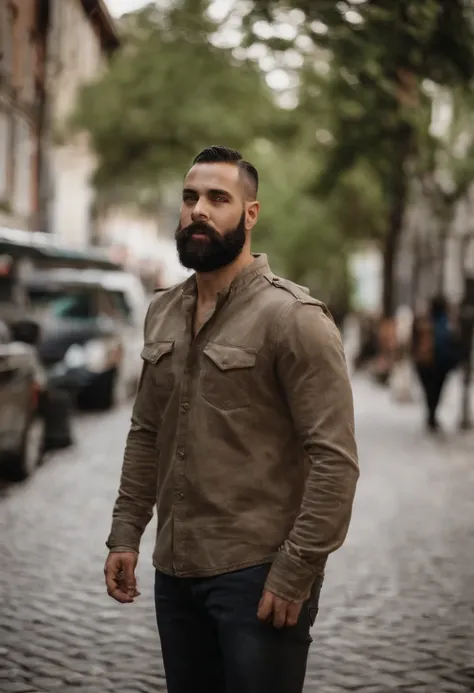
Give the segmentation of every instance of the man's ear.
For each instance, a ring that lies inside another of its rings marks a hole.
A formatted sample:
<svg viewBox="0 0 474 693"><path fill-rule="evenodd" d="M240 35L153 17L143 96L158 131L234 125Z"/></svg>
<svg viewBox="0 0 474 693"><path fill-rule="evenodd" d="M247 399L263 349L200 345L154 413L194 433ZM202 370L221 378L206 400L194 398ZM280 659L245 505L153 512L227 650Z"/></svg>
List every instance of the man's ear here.
<svg viewBox="0 0 474 693"><path fill-rule="evenodd" d="M258 219L260 208L260 203L257 201L253 201L248 203L247 204L245 216L245 227L247 231L250 231L255 225Z"/></svg>

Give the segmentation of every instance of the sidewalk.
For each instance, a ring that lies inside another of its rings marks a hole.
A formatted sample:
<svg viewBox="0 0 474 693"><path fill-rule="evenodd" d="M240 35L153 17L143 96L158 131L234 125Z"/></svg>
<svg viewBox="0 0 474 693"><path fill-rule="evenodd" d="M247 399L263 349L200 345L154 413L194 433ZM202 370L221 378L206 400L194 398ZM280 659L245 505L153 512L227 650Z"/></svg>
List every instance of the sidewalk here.
<svg viewBox="0 0 474 693"><path fill-rule="evenodd" d="M387 391L357 374L353 379L357 435L361 473L351 525L345 546L330 558L317 621L313 630L314 644L311 648L306 693L386 693L397 690L413 693L472 693L474 689L472 604L474 600L474 536L471 529L474 512L474 435L455 432L439 438L425 434L419 404L400 405L392 401ZM443 408L443 421L449 422L458 388L453 382Z"/></svg>
<svg viewBox="0 0 474 693"><path fill-rule="evenodd" d="M474 437L454 432L441 439L425 434L420 406L393 403L388 392L358 374L353 378L357 437L361 472L350 530L344 546L329 561L309 657L306 693L473 693L474 591L474 534L471 527L474 516ZM129 406L103 414L79 418L77 446L50 459L28 483L12 489L0 502L0 533L4 562L0 576L0 692L5 693L158 693L166 690L154 615L152 553L157 520L151 522L143 538L138 574L142 595L135 605L123 609L106 595L103 579L104 541L108 533L130 413ZM443 418L448 420L456 402L457 384L451 383L444 405Z"/></svg>

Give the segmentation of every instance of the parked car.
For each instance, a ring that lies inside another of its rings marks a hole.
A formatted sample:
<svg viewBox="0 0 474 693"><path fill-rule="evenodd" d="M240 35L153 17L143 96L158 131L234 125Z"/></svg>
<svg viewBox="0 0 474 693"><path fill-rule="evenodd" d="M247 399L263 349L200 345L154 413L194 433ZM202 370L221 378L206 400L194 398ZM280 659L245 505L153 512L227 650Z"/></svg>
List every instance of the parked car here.
<svg viewBox="0 0 474 693"><path fill-rule="evenodd" d="M41 326L42 336L38 346L39 354L48 374L49 383L70 393L80 406L108 409L132 394L136 387L140 375L141 363L140 355L143 331L143 321L147 304L146 295L138 279L125 272L112 272L93 270L58 269L32 275L27 283L31 317Z"/></svg>
<svg viewBox="0 0 474 693"><path fill-rule="evenodd" d="M3 473L17 480L27 478L42 461L44 453L48 450L71 445L72 439L70 409L68 402L63 393L55 392L48 385L46 374L39 360L34 344L39 338L38 326L25 320L9 326L4 322L0 322L0 467Z"/></svg>

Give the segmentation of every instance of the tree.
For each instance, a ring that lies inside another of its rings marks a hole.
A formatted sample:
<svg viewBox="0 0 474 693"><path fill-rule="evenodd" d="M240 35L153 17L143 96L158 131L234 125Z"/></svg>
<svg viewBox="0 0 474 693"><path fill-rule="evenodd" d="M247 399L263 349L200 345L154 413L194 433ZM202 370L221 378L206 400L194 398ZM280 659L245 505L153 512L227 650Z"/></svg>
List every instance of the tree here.
<svg viewBox="0 0 474 693"><path fill-rule="evenodd" d="M328 51L331 74L329 102L332 106L330 130L333 142L324 174L312 189L322 196L335 189L342 173L365 161L380 180L386 202L386 228L383 248L384 258L383 313L389 318L394 312L394 267L407 199L410 171L419 153L419 133L425 131L430 113L430 103L419 87L427 78L441 85L469 85L474 71L474 42L472 18L472 2L460 0L366 0L355 3L349 0L336 3L331 0L295 0L288 2L269 0L254 0L254 12L249 14L246 21L249 42L262 40L254 30L262 20L271 26L277 23L282 10L296 9L305 16L303 26L316 47ZM288 49L288 44L278 49Z"/></svg>
<svg viewBox="0 0 474 693"><path fill-rule="evenodd" d="M415 182L428 202L435 222L437 251L436 272L436 284L442 292L446 289L445 262L447 255L447 244L460 201L466 196L474 180L474 131L472 124L473 97L462 89L440 90L434 85L429 85L436 103L442 101L450 115L444 119L443 129L439 132L427 133L425 139L421 144L420 154L413 172Z"/></svg>
<svg viewBox="0 0 474 693"><path fill-rule="evenodd" d="M308 148L305 137L287 145L258 142L250 155L259 168L261 181L259 197L261 204L261 213L254 237L256 250L269 251L275 272L291 277L297 282L309 287L314 295L331 304L343 302L347 304L349 290L347 260L356 242L367 238L380 238L384 227L379 223L382 218L383 201L380 188L361 164L341 177L336 188L324 200L309 191L309 184L318 174L324 164L324 153L317 157Z"/></svg>
<svg viewBox="0 0 474 693"><path fill-rule="evenodd" d="M108 202L138 201L142 207L156 209L164 187L182 175L196 151L212 142L224 143L243 150L248 157L256 162L261 172L262 215L256 234L256 247L269 251L276 270L310 286L316 294L327 300L347 293L346 262L349 245L338 229L353 230L349 237L354 237L354 218L360 218L363 225L369 224L370 214L349 216L348 208L363 208L367 196L354 194L355 187L361 192L364 187L356 175L347 177L342 197L333 194L330 206L313 196L308 188L327 153L323 142L318 153L307 146L314 134L313 113L307 110L304 101L296 111L279 109L258 65L244 58L236 59L230 50L215 48L210 39L217 27L205 15L207 2L175 2L168 11L151 6L126 18L123 27L123 49L100 80L83 91L73 122L74 129L87 129L99 160L95 180L100 199ZM316 81L308 69L308 80Z"/></svg>
<svg viewBox="0 0 474 693"><path fill-rule="evenodd" d="M215 47L210 40L217 26L205 15L208 3L203 0L180 0L167 9L152 6L128 16L123 24L123 48L112 62L108 71L96 82L83 90L72 124L74 130L87 129L99 161L94 181L99 191L119 190L121 195L144 200L149 190L154 195L160 182L181 174L199 149L212 143L224 143L237 148L243 147L259 133L265 131L276 110L271 93L253 62L235 59L231 51Z"/></svg>

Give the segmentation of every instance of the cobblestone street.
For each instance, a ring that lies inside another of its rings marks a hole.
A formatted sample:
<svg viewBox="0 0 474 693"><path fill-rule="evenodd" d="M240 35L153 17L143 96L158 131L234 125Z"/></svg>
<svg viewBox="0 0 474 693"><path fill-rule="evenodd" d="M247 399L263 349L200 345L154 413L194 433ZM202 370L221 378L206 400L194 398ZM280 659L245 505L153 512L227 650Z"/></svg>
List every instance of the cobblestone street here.
<svg viewBox="0 0 474 693"><path fill-rule="evenodd" d="M352 527L345 546L330 561L314 631L307 682L307 693L343 693L350 690L377 693L398 690L414 693L466 693L474 691L474 439L451 432L443 440L430 440L423 433L418 405L394 405L387 393L360 379L355 384L361 475ZM0 499L0 693L48 692L143 693L166 690L154 618L151 557L154 524L146 531L138 573L142 596L134 605L121 607L106 596L102 573L112 505L115 497L129 415L128 407L110 414L78 417L78 442L74 449L53 456L27 485L7 488ZM444 418L453 420L451 397Z"/></svg>

